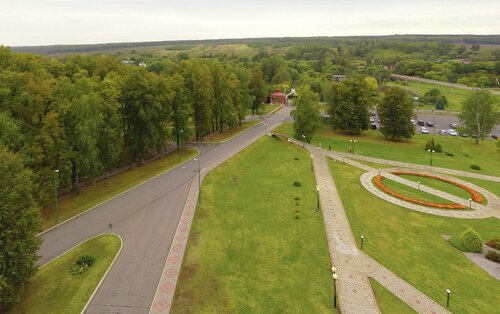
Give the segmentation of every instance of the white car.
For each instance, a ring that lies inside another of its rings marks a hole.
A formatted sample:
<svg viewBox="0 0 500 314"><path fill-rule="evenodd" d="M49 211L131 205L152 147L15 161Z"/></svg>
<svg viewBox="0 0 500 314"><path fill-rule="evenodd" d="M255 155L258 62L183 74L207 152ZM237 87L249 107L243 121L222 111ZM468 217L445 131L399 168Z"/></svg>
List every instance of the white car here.
<svg viewBox="0 0 500 314"><path fill-rule="evenodd" d="M429 132L427 128L425 127L421 127L420 132L423 134L428 134Z"/></svg>
<svg viewBox="0 0 500 314"><path fill-rule="evenodd" d="M369 121L373 123L374 121L375 123L375 121L374 117L371 117L370 116Z"/></svg>
<svg viewBox="0 0 500 314"><path fill-rule="evenodd" d="M458 136L458 134L454 129L450 129L447 131L449 135L454 136Z"/></svg>
<svg viewBox="0 0 500 314"><path fill-rule="evenodd" d="M413 124L411 125L416 125L416 120L414 119L412 119L409 121Z"/></svg>
<svg viewBox="0 0 500 314"><path fill-rule="evenodd" d="M440 135L447 135L448 134L447 130L443 129L442 128L439 132Z"/></svg>

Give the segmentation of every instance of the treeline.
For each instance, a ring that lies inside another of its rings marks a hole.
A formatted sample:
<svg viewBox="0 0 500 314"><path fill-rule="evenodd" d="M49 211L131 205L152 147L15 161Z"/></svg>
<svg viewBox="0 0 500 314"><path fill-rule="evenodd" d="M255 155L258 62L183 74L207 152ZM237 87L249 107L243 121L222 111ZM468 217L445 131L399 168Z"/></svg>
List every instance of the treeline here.
<svg viewBox="0 0 500 314"><path fill-rule="evenodd" d="M208 134L238 125L250 110L258 111L265 100L269 87L258 64L241 65L234 62L223 63L216 60L189 60L160 62L147 69L132 65L125 65L112 56L103 55L91 57L78 55L68 56L60 60L27 54L12 53L8 48L0 47L0 147L20 157L25 167L32 171L31 179L34 185L34 199L40 206L50 201L55 169L59 170L58 179L61 187L78 191L81 180L90 181L123 163L140 162L149 155L162 152L178 138L183 142L192 137L200 141Z"/></svg>

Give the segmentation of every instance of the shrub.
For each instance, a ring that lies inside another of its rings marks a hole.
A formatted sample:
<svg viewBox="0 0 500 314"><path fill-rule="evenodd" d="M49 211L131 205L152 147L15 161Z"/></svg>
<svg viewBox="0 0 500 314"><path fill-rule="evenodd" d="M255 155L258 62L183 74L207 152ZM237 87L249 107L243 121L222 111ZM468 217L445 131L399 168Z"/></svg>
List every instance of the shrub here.
<svg viewBox="0 0 500 314"><path fill-rule="evenodd" d="M500 263L500 254L497 254L499 253L493 251L489 251L486 255L485 257L490 260L494 262Z"/></svg>
<svg viewBox="0 0 500 314"><path fill-rule="evenodd" d="M446 156L454 157L454 154L450 152L446 152Z"/></svg>
<svg viewBox="0 0 500 314"><path fill-rule="evenodd" d="M442 146L434 141L434 138L430 138L432 139L428 141L427 142L425 146L425 150L433 150L437 153L442 153L443 151Z"/></svg>
<svg viewBox="0 0 500 314"><path fill-rule="evenodd" d="M85 272L88 268L92 266L95 261L95 257L88 255L83 255L85 256L80 256L70 269L70 273L74 275L77 275L82 273Z"/></svg>
<svg viewBox="0 0 500 314"><path fill-rule="evenodd" d="M300 201L301 199L301 198L297 196L293 199L296 201Z"/></svg>
<svg viewBox="0 0 500 314"><path fill-rule="evenodd" d="M472 169L477 170L481 170L480 166L479 166L475 164L474 164L469 167Z"/></svg>
<svg viewBox="0 0 500 314"><path fill-rule="evenodd" d="M300 182L296 180L297 181L294 181L293 185L296 187L301 187L301 182Z"/></svg>
<svg viewBox="0 0 500 314"><path fill-rule="evenodd" d="M486 242L486 245L490 247L495 249L500 250L500 238L493 238Z"/></svg>
<svg viewBox="0 0 500 314"><path fill-rule="evenodd" d="M463 232L460 238L464 247L470 252L481 253L482 251L482 247L483 243L478 233L471 228L468 228L467 230Z"/></svg>

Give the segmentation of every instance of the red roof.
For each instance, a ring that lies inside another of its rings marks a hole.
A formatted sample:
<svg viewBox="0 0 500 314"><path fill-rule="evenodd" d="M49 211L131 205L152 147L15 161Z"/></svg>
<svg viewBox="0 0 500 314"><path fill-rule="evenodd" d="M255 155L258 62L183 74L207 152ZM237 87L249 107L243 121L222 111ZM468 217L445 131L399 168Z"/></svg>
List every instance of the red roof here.
<svg viewBox="0 0 500 314"><path fill-rule="evenodd" d="M285 94L280 91L274 91L271 95L271 97L285 97Z"/></svg>

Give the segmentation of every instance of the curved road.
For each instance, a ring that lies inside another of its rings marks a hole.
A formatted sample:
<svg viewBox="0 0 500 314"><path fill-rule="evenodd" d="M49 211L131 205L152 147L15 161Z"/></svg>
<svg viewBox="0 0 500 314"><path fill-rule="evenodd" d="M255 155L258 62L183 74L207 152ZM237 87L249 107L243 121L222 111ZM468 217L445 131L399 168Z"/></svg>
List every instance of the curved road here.
<svg viewBox="0 0 500 314"><path fill-rule="evenodd" d="M118 258L89 305L85 313L148 313L182 212L192 180L197 174L197 162L189 161L181 166L164 173L106 202L92 210L45 233L41 236L43 243L39 252L41 266L90 237L105 232L114 232L123 238L123 248ZM227 141L204 152L199 157L202 169L232 152L243 150L256 136L265 134L265 127L262 123ZM281 122L290 119L290 108L285 108L272 115L267 117L265 122L270 130Z"/></svg>

